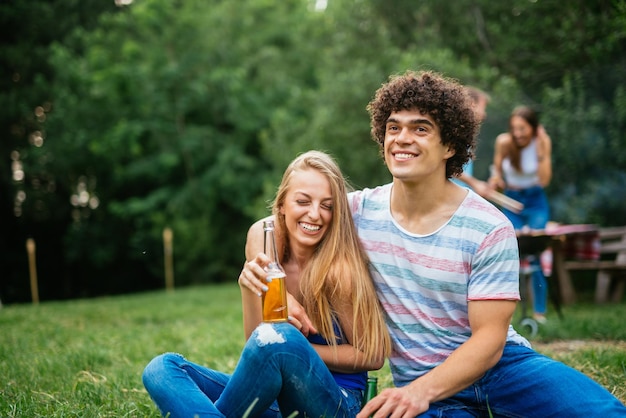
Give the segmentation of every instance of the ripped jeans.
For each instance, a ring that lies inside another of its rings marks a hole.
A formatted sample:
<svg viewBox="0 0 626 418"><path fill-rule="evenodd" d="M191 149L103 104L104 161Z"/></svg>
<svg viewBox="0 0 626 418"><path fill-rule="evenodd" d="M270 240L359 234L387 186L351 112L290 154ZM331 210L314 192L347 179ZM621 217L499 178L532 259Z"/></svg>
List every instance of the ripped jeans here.
<svg viewBox="0 0 626 418"><path fill-rule="evenodd" d="M297 411L299 417L354 417L360 410L362 392L339 387L327 367L305 337L294 327L287 323L268 324L262 323L252 334L245 346L238 364L231 376L190 362L180 354L168 353L156 357L145 368L142 378L145 387L163 415L173 418L182 417L287 417Z"/></svg>

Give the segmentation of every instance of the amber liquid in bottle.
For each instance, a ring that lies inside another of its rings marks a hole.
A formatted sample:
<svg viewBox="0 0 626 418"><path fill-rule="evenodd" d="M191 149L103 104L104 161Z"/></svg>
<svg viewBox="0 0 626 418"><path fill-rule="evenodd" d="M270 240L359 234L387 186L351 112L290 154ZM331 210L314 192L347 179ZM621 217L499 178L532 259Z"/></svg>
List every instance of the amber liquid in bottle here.
<svg viewBox="0 0 626 418"><path fill-rule="evenodd" d="M267 274L267 282L268 290L262 294L263 322L283 322L288 320L287 300L285 282L285 273L278 261L278 252L276 246L273 221L264 221L264 252L271 260L266 268Z"/></svg>

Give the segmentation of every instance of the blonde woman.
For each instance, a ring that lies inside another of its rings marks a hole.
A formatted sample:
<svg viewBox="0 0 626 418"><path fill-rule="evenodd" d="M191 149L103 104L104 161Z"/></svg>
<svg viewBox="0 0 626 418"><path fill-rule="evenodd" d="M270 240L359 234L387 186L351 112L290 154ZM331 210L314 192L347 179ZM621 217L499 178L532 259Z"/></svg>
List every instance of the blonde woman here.
<svg viewBox="0 0 626 418"><path fill-rule="evenodd" d="M144 384L163 414L172 417L206 416L249 417L287 417L297 412L301 416L353 417L359 412L368 370L380 369L390 351L390 341L368 269L368 261L359 243L348 205L345 181L335 161L326 153L310 151L297 157L286 169L272 208L277 231L280 261L286 273L286 284L293 309L304 309L308 318L306 324L292 318L286 323L262 323L261 302L268 256L252 252L263 238L262 222L257 222L249 230L246 248L246 262L239 278L242 296L244 330L247 341L238 365L231 376L187 361L180 354L168 353L157 357L147 366L143 376Z"/></svg>

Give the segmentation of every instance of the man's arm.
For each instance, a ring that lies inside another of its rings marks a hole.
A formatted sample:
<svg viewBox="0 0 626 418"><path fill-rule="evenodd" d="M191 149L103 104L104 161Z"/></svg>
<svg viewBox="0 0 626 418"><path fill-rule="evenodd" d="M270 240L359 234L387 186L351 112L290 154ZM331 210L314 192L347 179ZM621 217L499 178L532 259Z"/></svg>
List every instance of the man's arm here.
<svg viewBox="0 0 626 418"><path fill-rule="evenodd" d="M516 301L505 301L488 300L484 301L471 301L468 305L468 312L472 336L449 356L444 362L408 385L401 388L384 389L379 395L369 402L357 416L357 418L364 418L372 415L376 417L399 416L413 417L428 410L430 404L451 396L466 388L479 379L500 360L506 341L507 332L516 306Z"/></svg>
<svg viewBox="0 0 626 418"><path fill-rule="evenodd" d="M488 198L492 191L492 189L487 182L478 179L471 175L467 173L463 172L459 177L459 181L460 180L472 188L476 193L485 198Z"/></svg>

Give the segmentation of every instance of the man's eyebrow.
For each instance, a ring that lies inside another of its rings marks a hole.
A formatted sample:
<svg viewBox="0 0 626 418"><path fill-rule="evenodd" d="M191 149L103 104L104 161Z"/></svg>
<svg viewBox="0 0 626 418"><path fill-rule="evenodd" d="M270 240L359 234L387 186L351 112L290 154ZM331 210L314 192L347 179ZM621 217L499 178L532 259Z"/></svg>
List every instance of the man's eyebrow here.
<svg viewBox="0 0 626 418"><path fill-rule="evenodd" d="M414 125L425 124L434 127L434 126L433 122L428 119L424 118L419 118L417 119L409 120L408 123L410 125ZM401 123L398 119L391 117L387 119L386 123Z"/></svg>

